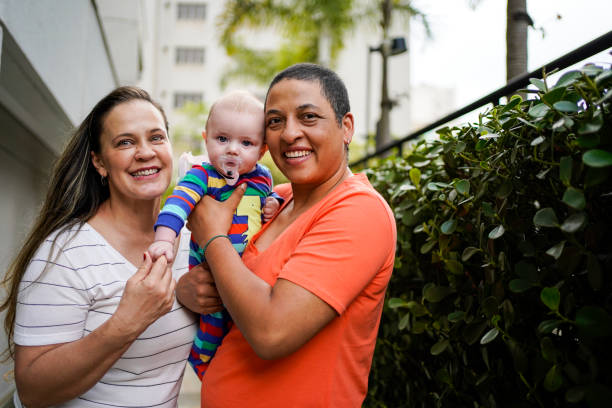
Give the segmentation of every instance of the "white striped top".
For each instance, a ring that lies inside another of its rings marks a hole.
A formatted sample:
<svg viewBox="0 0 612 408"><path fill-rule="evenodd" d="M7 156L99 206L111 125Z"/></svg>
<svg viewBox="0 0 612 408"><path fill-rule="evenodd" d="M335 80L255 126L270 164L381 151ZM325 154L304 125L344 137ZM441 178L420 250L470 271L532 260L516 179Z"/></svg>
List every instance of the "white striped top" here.
<svg viewBox="0 0 612 408"><path fill-rule="evenodd" d="M96 231L88 223L58 236L55 248L50 247L56 234L52 234L40 247L31 261L22 280L18 300L14 338L15 344L27 346L45 345L75 341L87 335L106 321L115 311L121 298L127 280L138 270L117 251ZM196 330L196 316L175 301L172 310L146 329L94 387L78 398L60 406L66 407L176 407L186 361ZM176 279L188 270L189 231L181 233L181 244L172 271Z"/></svg>

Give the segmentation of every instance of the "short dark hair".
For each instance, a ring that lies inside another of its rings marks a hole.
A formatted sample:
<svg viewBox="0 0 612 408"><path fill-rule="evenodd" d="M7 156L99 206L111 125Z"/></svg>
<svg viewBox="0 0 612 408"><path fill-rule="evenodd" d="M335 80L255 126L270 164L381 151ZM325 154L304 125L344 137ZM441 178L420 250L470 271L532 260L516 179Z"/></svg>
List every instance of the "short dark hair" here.
<svg viewBox="0 0 612 408"><path fill-rule="evenodd" d="M268 95L273 86L284 79L292 79L318 82L321 88L322 95L328 100L334 111L338 125L342 125L342 120L346 113L350 112L350 104L347 90L345 85L338 75L333 71L325 67L316 64L308 63L298 63L287 68L277 74L269 85L266 97L266 104Z"/></svg>

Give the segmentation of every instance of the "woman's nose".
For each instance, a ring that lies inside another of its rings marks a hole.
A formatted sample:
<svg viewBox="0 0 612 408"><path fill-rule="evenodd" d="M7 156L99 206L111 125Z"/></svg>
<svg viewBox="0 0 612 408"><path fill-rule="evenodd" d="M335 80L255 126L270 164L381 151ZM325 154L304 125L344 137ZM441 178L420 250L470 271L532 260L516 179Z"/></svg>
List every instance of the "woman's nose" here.
<svg viewBox="0 0 612 408"><path fill-rule="evenodd" d="M135 157L139 160L148 160L154 157L155 157L155 150L150 145L146 143L143 143L138 145Z"/></svg>
<svg viewBox="0 0 612 408"><path fill-rule="evenodd" d="M292 143L302 135L301 129L298 121L294 119L288 118L283 129L282 138L288 143Z"/></svg>

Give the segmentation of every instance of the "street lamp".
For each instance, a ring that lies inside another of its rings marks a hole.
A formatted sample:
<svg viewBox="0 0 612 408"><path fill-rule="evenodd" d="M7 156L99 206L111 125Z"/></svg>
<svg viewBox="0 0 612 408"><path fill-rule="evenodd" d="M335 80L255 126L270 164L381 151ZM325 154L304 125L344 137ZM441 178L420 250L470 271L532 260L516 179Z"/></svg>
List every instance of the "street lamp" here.
<svg viewBox="0 0 612 408"><path fill-rule="evenodd" d="M393 101L389 98L388 91L387 57L401 54L407 51L406 40L402 37L396 37L383 42L377 47L368 47L366 81L366 109L365 122L367 137L370 139L369 133L370 113L371 53L380 51L382 59L382 78L381 115L376 127L376 137L375 141L378 141L380 145L376 145L375 150L385 144L389 142L389 115L393 105Z"/></svg>

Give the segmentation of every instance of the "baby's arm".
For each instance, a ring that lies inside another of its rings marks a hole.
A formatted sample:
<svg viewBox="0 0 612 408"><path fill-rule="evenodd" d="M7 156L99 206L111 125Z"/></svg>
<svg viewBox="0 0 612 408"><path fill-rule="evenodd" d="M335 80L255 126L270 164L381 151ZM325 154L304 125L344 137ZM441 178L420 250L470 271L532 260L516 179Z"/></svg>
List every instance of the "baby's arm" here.
<svg viewBox="0 0 612 408"><path fill-rule="evenodd" d="M269 222L272 218L276 213L280 207L280 202L275 198L271 196L268 196L265 201L265 203L263 209L262 208L264 222Z"/></svg>
<svg viewBox="0 0 612 408"><path fill-rule="evenodd" d="M154 242L149 246L148 251L154 261L160 256L164 255L169 263L173 261L174 255L174 244L176 237L176 233L171 228L159 225L156 230Z"/></svg>

